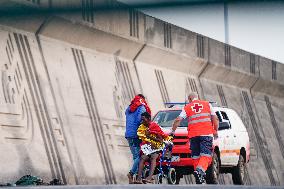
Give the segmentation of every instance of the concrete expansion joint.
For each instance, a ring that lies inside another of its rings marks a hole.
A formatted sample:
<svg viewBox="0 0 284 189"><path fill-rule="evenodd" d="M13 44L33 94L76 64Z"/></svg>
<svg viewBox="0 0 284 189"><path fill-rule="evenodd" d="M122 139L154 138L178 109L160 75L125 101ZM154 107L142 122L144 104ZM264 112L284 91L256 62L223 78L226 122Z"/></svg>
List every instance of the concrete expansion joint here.
<svg viewBox="0 0 284 189"><path fill-rule="evenodd" d="M44 20L41 25L40 25L38 29L35 33L36 36L39 36L42 31L43 31L45 27L51 20L53 16L54 15L48 15Z"/></svg>

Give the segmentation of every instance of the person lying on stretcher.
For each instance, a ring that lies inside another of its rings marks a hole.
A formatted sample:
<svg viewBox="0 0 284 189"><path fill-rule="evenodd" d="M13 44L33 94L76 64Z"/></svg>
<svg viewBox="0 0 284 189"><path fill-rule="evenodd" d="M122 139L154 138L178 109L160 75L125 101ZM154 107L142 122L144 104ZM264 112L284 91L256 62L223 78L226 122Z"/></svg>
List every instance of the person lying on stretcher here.
<svg viewBox="0 0 284 189"><path fill-rule="evenodd" d="M151 121L151 115L147 112L143 112L145 113L141 114L141 118L142 122L137 131L137 133L138 137L142 140L141 147L141 156L139 164L138 175L137 179L135 183L137 184L148 183L154 183L154 179L152 178L156 167L156 161L159 155L159 153L163 148L163 142L165 139L166 141L169 136L165 134L157 123ZM142 174L145 162L149 160L150 158L150 167L149 176L142 181Z"/></svg>

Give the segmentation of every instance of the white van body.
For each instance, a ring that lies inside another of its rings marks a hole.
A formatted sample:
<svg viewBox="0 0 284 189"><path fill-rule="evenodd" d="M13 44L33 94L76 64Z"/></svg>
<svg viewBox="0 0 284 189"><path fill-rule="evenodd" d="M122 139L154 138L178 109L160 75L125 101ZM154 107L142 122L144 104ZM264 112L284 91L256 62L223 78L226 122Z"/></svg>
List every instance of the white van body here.
<svg viewBox="0 0 284 189"><path fill-rule="evenodd" d="M214 145L219 146L220 155L221 167L226 166L236 166L238 163L240 154L242 149L243 149L245 153L245 157L244 157L247 163L249 160L250 150L249 137L246 128L237 113L233 110L228 108L220 107L213 107L214 110L219 119L220 123L219 125L221 126L222 122L228 122L230 127L225 129L219 128L218 133L218 138L214 141Z"/></svg>

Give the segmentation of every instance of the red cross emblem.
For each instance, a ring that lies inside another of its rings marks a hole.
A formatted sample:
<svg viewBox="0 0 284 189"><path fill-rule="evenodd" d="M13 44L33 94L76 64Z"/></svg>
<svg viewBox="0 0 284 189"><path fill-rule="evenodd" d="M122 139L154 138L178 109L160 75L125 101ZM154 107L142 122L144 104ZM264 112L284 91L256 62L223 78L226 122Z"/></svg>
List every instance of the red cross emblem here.
<svg viewBox="0 0 284 189"><path fill-rule="evenodd" d="M192 105L191 107L192 111L194 111L196 113L200 113L203 108L203 105L198 103L194 103L193 107Z"/></svg>

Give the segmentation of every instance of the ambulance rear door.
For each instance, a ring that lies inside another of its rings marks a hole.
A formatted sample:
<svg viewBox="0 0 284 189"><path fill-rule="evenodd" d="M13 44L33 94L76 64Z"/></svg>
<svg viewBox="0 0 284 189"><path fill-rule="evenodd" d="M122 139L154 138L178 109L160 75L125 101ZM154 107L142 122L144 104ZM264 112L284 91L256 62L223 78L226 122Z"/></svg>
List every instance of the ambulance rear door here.
<svg viewBox="0 0 284 189"><path fill-rule="evenodd" d="M220 149L220 154L221 162L222 166L228 166L237 165L238 159L238 154L237 149L238 151L237 143L238 145L237 140L236 129L232 127L231 121L228 116L225 110L221 110L217 112L216 113L219 119L219 125L218 134Z"/></svg>

